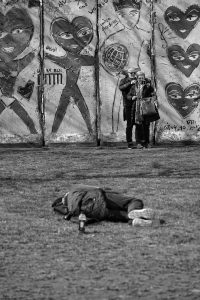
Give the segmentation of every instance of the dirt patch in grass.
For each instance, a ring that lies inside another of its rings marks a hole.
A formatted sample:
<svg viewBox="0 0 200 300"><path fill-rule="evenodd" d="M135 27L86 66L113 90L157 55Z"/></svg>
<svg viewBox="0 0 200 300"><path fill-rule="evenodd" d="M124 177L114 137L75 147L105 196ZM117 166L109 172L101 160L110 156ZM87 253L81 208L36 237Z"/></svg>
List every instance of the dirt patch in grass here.
<svg viewBox="0 0 200 300"><path fill-rule="evenodd" d="M95 147L79 145L67 145L45 149L8 149L4 148L0 149L0 187L1 191L0 204L0 236L1 240L0 253L0 299L39 300L51 299L56 300L85 299L89 300L144 299L152 300L171 299L200 299L199 281L200 277L200 209L199 188L200 170L197 163L200 157L198 146L187 145L183 147L158 147L146 150L127 150L123 145L108 147ZM165 225L146 228L134 228L126 224L104 222L86 227L87 234L79 235L77 224L65 221L51 210L51 204L55 198L66 192L69 187L76 183L81 183L107 186L135 196L144 200L145 205L156 209L166 221Z"/></svg>

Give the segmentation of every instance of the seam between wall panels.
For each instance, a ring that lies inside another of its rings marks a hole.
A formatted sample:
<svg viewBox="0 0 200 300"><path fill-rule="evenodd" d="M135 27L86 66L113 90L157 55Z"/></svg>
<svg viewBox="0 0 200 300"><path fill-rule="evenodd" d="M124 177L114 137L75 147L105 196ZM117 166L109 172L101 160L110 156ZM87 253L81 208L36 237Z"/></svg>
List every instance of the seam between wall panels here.
<svg viewBox="0 0 200 300"><path fill-rule="evenodd" d="M95 53L95 66L94 64L95 70L95 88L96 106L96 142L97 146L100 146L101 142L101 107L100 88L100 77L99 58L99 39L100 41L99 32L99 4L98 0L96 0L96 35L97 39Z"/></svg>
<svg viewBox="0 0 200 300"><path fill-rule="evenodd" d="M38 55L39 59L39 64L40 68L39 75L40 73L39 79L40 77L38 88L38 105L39 117L41 132L42 133L41 138L41 142L42 146L45 146L45 105L44 86L44 5L43 0L39 0L40 2L39 10L40 22L40 34L39 53Z"/></svg>

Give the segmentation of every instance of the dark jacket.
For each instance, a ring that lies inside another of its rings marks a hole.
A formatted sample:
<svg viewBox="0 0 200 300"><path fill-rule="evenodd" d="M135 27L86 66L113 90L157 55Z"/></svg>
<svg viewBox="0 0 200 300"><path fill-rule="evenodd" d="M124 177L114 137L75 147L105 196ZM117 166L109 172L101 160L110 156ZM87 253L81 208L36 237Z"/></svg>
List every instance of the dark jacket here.
<svg viewBox="0 0 200 300"><path fill-rule="evenodd" d="M123 97L124 104L125 104L127 97L128 94L131 88L131 81L132 79L127 76L127 77L124 78L120 81L119 88L121 90Z"/></svg>
<svg viewBox="0 0 200 300"><path fill-rule="evenodd" d="M142 98L145 98L150 97L154 95L154 90L149 79L145 79L145 84L143 88L142 94ZM132 86L127 95L127 100L128 100L135 101L131 99L133 98L131 97L136 96L136 85L132 85Z"/></svg>
<svg viewBox="0 0 200 300"><path fill-rule="evenodd" d="M127 104L125 110L127 109L131 109L132 113L133 120L135 120L136 106L136 99L132 100L133 96L137 96L136 93L136 84L135 84L133 85L132 85L130 90L129 91L127 95ZM154 90L149 79L145 79L145 84L142 91L142 98L145 98L150 97L154 95ZM149 121L147 120L146 120L147 122ZM135 122L134 123L135 125Z"/></svg>
<svg viewBox="0 0 200 300"><path fill-rule="evenodd" d="M129 101L127 100L127 96L130 91L131 87L132 87L131 83L132 79L127 76L125 78L121 79L119 86L120 91L121 90L123 98L123 105L124 109L123 112L123 116L124 122L127 118L126 117L126 106L128 105Z"/></svg>

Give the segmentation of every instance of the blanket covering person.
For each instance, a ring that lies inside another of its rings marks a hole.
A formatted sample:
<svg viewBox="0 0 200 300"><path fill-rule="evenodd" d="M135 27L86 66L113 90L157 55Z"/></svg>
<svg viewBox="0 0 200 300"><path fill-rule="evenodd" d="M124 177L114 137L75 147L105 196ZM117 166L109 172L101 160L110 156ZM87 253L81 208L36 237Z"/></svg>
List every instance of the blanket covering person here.
<svg viewBox="0 0 200 300"><path fill-rule="evenodd" d="M76 220L80 213L84 213L87 219L86 223L98 222L106 220L116 222L128 222L134 225L151 225L153 221L156 217L154 210L149 208L145 208L142 200L134 197L126 195L108 188L103 188L94 186L84 185L75 185L62 197L57 198L52 205L53 209L57 212L64 215L66 220Z"/></svg>

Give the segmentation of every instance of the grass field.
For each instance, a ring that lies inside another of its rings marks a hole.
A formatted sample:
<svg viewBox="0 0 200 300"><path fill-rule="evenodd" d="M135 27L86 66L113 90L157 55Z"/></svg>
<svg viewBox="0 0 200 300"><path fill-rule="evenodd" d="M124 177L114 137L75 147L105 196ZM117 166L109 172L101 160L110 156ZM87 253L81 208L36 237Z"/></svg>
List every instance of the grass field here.
<svg viewBox="0 0 200 300"><path fill-rule="evenodd" d="M149 300L176 299L200 299L200 198L199 194L200 166L200 146L190 145L175 147L161 146L146 150L129 150L123 145L115 145L96 147L74 144L47 148L8 149L4 147L0 149L0 250L0 299L35 300L79 300L83 299L92 300L145 299ZM65 221L61 216L53 212L51 206L53 200L66 192L71 185L81 183L107 186L135 196L144 200L146 206L157 209L161 217L166 220L166 225L141 228L132 227L127 224L104 222L86 227L87 234L79 234L77 224Z"/></svg>

